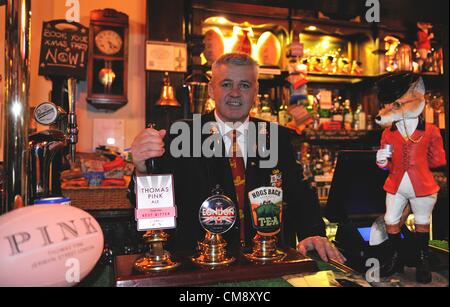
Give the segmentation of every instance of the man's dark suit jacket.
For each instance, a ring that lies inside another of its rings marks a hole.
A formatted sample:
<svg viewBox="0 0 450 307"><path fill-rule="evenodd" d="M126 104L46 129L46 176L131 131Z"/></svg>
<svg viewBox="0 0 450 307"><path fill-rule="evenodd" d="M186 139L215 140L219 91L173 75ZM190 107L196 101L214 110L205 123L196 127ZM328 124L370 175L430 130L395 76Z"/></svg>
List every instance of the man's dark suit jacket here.
<svg viewBox="0 0 450 307"><path fill-rule="evenodd" d="M299 240L312 236L324 236L325 232L316 195L304 182L301 168L296 162L291 140L291 130L279 126L278 133L278 163L276 167L267 169L259 167L260 158L258 154L254 157L247 157L245 180L246 184L245 219L246 246L252 246L252 239L256 233L251 224L251 219L248 192L256 188L271 186L270 178L274 170L280 171L282 175L283 203L283 223L282 230L279 235L279 243L288 246L295 247L296 234ZM177 136L169 136L165 139L166 145L166 152L163 157L156 159L157 173L174 175L175 202L177 207L177 227L175 231L168 231L171 236L169 243L175 250L192 251L197 247L197 242L204 238L205 232L199 222L199 210L202 203L212 195L213 188L219 183L225 195L229 197L237 204L230 165L227 157L173 158L170 154L170 141ZM224 236L231 250L237 249L239 245L239 218L234 225ZM214 112L202 116L202 124L208 122L215 122ZM212 134L202 135L202 144L205 139ZM262 120L249 119L256 124ZM131 185L129 190L133 191L135 187ZM189 125L192 132L192 121Z"/></svg>

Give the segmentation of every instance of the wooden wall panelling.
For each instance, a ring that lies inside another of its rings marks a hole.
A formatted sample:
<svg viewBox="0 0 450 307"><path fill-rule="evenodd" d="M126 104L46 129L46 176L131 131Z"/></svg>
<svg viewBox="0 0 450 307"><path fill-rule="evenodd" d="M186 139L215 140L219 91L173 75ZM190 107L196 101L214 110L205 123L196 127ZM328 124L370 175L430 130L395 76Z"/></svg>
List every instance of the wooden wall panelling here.
<svg viewBox="0 0 450 307"><path fill-rule="evenodd" d="M190 1L180 0L147 0L147 27L146 40L177 42L185 42L185 10L186 4ZM156 123L158 127L166 126L167 121L172 121L182 117L182 108L164 107L155 107L154 104L159 99L163 82L164 72L146 71L146 99L145 104L146 120L146 124L151 122ZM181 87L184 79L184 73L169 73L171 82L175 90Z"/></svg>

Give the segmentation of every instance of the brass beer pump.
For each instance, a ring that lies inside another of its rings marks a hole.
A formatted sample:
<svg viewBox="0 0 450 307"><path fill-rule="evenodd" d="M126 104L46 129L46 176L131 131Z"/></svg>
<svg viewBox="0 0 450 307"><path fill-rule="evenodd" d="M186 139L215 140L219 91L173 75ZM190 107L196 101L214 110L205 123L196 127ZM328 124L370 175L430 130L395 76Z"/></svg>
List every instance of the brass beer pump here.
<svg viewBox="0 0 450 307"><path fill-rule="evenodd" d="M205 200L202 204L199 211L199 220L202 227L206 230L205 239L201 242L198 243L198 255L191 258L194 263L203 267L207 267L212 269L217 267L226 266L234 262L235 258L227 255L226 249L227 243L221 235L231 229L236 220L236 209L235 205L230 198L222 194L221 188L217 185L213 191L213 195Z"/></svg>
<svg viewBox="0 0 450 307"><path fill-rule="evenodd" d="M144 257L140 258L135 262L134 267L137 271L143 272L162 271L174 269L180 265L180 263L172 261L170 253L164 249L164 243L167 242L168 237L167 233L161 230L150 230L145 233L143 237L145 242L149 245L149 252L146 253Z"/></svg>
<svg viewBox="0 0 450 307"><path fill-rule="evenodd" d="M135 269L140 272L154 272L170 270L177 267L181 264L171 260L171 255L168 251L164 250L164 245L167 241L169 236L164 230L155 229L155 230L147 230L143 237L145 243L148 244L149 250L143 257L138 259L134 264ZM147 159L146 163L147 173L156 173L156 164L155 159ZM151 123L147 126L150 128L155 128L155 123Z"/></svg>

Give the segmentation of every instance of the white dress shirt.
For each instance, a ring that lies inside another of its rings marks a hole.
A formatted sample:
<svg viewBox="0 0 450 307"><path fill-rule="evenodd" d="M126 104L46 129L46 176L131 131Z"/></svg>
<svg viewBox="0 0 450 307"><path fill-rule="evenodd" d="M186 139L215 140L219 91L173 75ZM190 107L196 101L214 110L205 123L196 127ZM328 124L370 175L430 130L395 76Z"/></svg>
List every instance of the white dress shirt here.
<svg viewBox="0 0 450 307"><path fill-rule="evenodd" d="M412 119L408 119L402 120L396 123L396 126L399 131L404 138L407 138L408 134L410 136L412 136L418 126L419 120L418 118L414 118ZM405 131L405 127L406 125L406 129Z"/></svg>
<svg viewBox="0 0 450 307"><path fill-rule="evenodd" d="M247 158L247 153L246 138L249 122L249 117L247 117L245 121L241 124L237 123L233 124L234 123L227 123L223 122L217 114L217 110L213 113L218 124L218 128L223 140L225 148L226 153L230 153L232 142L232 136L231 131L236 129L237 133L237 141L238 151L240 150L244 161L244 165L246 166Z"/></svg>

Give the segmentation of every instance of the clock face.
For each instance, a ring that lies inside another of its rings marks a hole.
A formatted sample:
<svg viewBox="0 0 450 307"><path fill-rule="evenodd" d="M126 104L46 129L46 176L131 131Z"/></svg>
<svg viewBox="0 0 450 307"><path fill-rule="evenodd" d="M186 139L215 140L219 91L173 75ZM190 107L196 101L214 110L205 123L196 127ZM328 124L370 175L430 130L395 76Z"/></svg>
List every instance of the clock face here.
<svg viewBox="0 0 450 307"><path fill-rule="evenodd" d="M95 43L98 49L103 53L107 55L113 55L117 53L121 50L123 42L123 41L120 35L116 32L112 30L101 30L95 37Z"/></svg>

